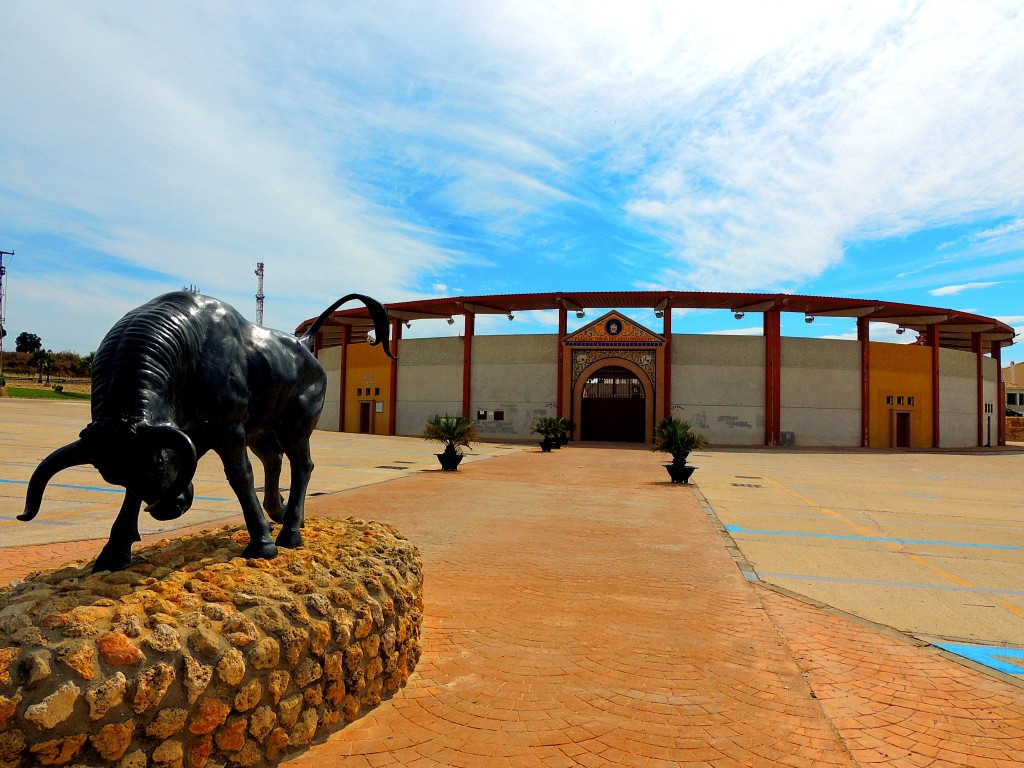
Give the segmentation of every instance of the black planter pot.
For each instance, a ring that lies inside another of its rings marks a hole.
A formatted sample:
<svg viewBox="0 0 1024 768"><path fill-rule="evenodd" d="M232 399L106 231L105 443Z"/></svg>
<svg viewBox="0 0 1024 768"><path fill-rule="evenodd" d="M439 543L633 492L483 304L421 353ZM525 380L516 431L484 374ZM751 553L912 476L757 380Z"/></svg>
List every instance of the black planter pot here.
<svg viewBox="0 0 1024 768"><path fill-rule="evenodd" d="M687 484L690 477L696 468L694 466L682 464L666 464L665 466L671 478L671 482Z"/></svg>
<svg viewBox="0 0 1024 768"><path fill-rule="evenodd" d="M435 454L440 462L443 471L456 471L460 462L463 458L463 455L453 452L447 452Z"/></svg>
<svg viewBox="0 0 1024 768"><path fill-rule="evenodd" d="M543 452L549 452L553 449L553 444L548 438L544 438L539 444Z"/></svg>

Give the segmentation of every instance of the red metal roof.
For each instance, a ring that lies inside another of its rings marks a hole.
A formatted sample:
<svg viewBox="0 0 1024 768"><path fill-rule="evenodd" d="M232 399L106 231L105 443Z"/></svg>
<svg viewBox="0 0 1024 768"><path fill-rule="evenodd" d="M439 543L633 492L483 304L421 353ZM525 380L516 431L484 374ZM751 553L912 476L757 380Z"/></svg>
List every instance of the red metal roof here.
<svg viewBox="0 0 1024 768"><path fill-rule="evenodd" d="M1012 327L993 318L951 309L886 301L784 294L674 291L605 292L563 292L449 297L385 304L391 317L403 321L432 318L444 318L465 314L507 314L511 312L564 309L571 312L591 308L642 308L659 310L669 308L725 309L734 312L762 312L774 309L813 316L866 317L873 322L888 322L924 334L929 325L939 325L941 347L971 350L972 333L980 333L984 351L991 351L992 345L1007 346L1012 345L1015 332ZM372 328L367 309L359 307L335 312L328 325L351 325L360 330ZM298 326L296 333L302 333L316 318L310 318Z"/></svg>

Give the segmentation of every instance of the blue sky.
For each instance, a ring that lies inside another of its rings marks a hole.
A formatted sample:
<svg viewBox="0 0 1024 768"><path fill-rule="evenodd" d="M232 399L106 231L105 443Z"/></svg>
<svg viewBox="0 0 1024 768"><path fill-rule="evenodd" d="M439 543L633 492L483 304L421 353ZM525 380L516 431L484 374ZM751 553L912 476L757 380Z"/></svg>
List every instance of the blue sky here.
<svg viewBox="0 0 1024 768"><path fill-rule="evenodd" d="M255 317L256 261L266 263L266 325L290 330L344 293L358 290L387 301L464 294L643 289L779 291L907 302L973 311L1024 327L1024 9L1019 2L578 2L149 2L0 3L0 105L0 249L7 251L7 349L24 329L55 350L90 351L123 312L165 291L192 284ZM723 312L675 312L676 332L761 332ZM853 321L784 317L784 334L852 337ZM478 320L482 332L551 332L553 317ZM460 327L422 321L409 335L456 333ZM889 325L873 324L873 339L906 342ZM1003 360L1024 360L1024 336Z"/></svg>

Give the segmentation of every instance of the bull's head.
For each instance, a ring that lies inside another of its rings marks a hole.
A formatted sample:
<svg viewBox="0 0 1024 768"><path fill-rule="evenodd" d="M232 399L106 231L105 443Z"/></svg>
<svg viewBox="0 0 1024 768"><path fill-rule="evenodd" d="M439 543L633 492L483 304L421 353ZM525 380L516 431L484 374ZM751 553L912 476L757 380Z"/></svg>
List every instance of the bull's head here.
<svg viewBox="0 0 1024 768"><path fill-rule="evenodd" d="M93 464L107 482L124 487L147 503L146 510L157 520L170 520L181 516L191 505L193 498L192 479L197 467L197 454L191 439L177 427L119 423L112 426L94 422L84 429L78 440L53 452L41 462L30 479L24 513L18 516L18 520L31 520L38 512L46 485L57 472L75 465Z"/></svg>

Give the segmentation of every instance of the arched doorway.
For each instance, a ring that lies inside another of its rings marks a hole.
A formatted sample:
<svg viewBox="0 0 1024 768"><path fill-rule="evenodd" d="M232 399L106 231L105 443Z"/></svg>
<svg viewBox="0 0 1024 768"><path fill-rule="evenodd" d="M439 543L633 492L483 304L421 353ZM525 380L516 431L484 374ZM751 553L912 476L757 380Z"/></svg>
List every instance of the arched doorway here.
<svg viewBox="0 0 1024 768"><path fill-rule="evenodd" d="M626 442L644 442L647 417L647 396L645 384L636 373L624 367L612 365L601 368L589 374L582 383L580 406L580 440Z"/></svg>

